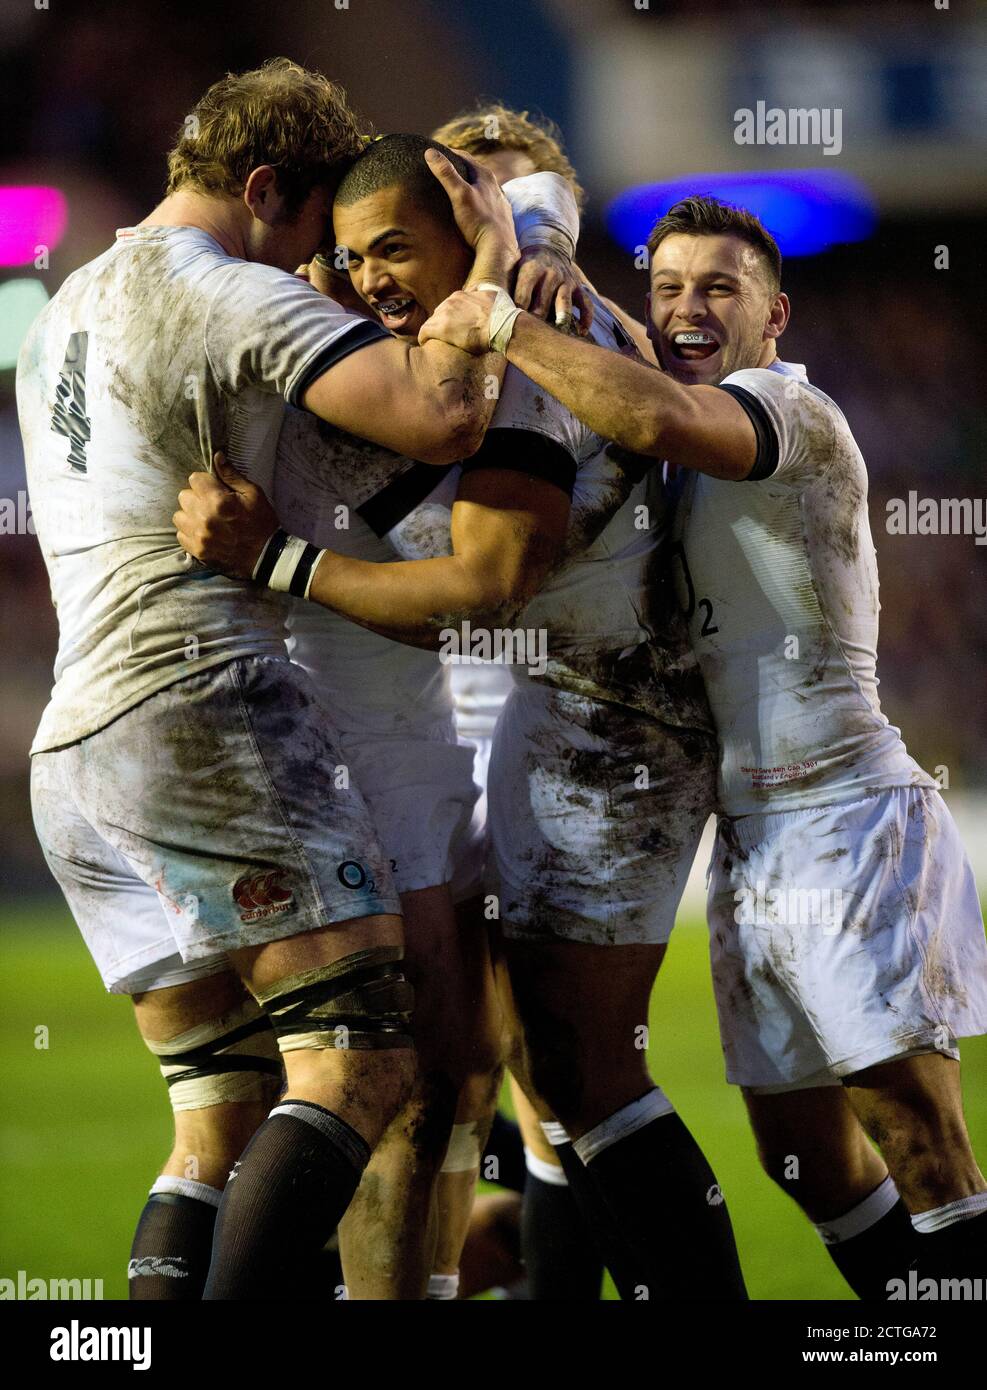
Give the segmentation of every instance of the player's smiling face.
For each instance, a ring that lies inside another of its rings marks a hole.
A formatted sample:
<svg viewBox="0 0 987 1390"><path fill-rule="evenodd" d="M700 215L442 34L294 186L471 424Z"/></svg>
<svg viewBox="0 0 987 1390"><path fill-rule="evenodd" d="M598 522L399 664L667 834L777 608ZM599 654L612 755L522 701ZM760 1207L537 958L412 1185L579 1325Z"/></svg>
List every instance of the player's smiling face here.
<svg viewBox="0 0 987 1390"><path fill-rule="evenodd" d="M454 291L461 289L472 267L473 254L454 227L447 226L415 203L404 189L394 187L381 190L349 206L337 206L333 215L337 245L346 248L350 278L359 295L376 311L383 325L398 337L413 338L437 306Z"/></svg>
<svg viewBox="0 0 987 1390"><path fill-rule="evenodd" d="M783 301L787 320L787 300L770 286L768 272L755 248L734 235L695 235L676 233L661 240L653 255L647 328L661 367L683 384L717 384L735 371L773 361L778 301Z"/></svg>

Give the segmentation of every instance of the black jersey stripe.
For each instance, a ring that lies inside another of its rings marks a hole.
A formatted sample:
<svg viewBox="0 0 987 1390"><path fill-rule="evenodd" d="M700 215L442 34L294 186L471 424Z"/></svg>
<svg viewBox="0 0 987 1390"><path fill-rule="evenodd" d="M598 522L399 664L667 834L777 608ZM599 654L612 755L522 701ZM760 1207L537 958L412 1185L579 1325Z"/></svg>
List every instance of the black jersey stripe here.
<svg viewBox="0 0 987 1390"><path fill-rule="evenodd" d="M462 464L463 473L489 468L515 471L551 482L572 497L577 467L576 459L564 445L538 432L522 429L496 428L488 430L479 450Z"/></svg>
<svg viewBox="0 0 987 1390"><path fill-rule="evenodd" d="M449 464L444 466L414 463L411 467L402 472L382 489L356 509L358 514L371 528L378 537L383 537L431 494L450 470L457 465Z"/></svg>
<svg viewBox="0 0 987 1390"><path fill-rule="evenodd" d="M745 480L755 481L767 478L776 471L779 460L779 448L777 434L765 407L758 397L744 388L731 384L720 384L719 388L732 396L744 409L751 421L757 438L757 454L754 465Z"/></svg>
<svg viewBox="0 0 987 1390"><path fill-rule="evenodd" d="M317 353L299 375L286 396L289 404L301 407L305 393L315 380L353 351L390 336L380 325L369 320L355 325L350 329L341 334Z"/></svg>

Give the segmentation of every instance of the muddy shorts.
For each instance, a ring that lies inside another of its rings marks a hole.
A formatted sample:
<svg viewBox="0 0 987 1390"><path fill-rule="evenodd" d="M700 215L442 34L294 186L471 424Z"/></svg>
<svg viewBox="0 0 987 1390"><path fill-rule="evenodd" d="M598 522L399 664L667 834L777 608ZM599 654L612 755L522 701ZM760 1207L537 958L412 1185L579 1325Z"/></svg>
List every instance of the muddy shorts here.
<svg viewBox="0 0 987 1390"><path fill-rule="evenodd" d="M488 776L491 890L497 892L505 937L532 940L564 940L601 945L667 943L704 825L715 804L716 739L700 731L670 726L627 708L566 692L519 677L496 726Z"/></svg>
<svg viewBox="0 0 987 1390"><path fill-rule="evenodd" d="M935 1050L957 1057L955 1039L987 1032L987 944L973 875L954 822L939 792L901 787L853 803L720 820L710 870L708 909L714 986L728 1081L768 1092L833 1084L861 1069L893 1058Z"/></svg>
<svg viewBox="0 0 987 1390"><path fill-rule="evenodd" d="M108 989L123 993L173 984L216 970L225 952L296 935L357 917L401 910L364 798L340 771L345 766L328 715L307 675L285 658L247 658L206 670L160 691L83 741L32 758L32 804L39 841Z"/></svg>
<svg viewBox="0 0 987 1390"><path fill-rule="evenodd" d="M450 883L461 855L468 852L471 841L471 821L479 792L473 780L473 749L457 741L452 718L422 729L419 737L345 732L340 735L340 749L353 778L366 799L383 851L388 859L396 891L402 893Z"/></svg>
<svg viewBox="0 0 987 1390"><path fill-rule="evenodd" d="M454 699L455 725L460 742L474 751L473 778L478 794L467 834L457 843L453 857L454 871L451 886L454 901L460 903L482 894L487 883L487 863L489 855L489 826L487 800L488 773L495 727L514 684L507 666L492 663L472 665L463 663L451 665L451 687Z"/></svg>

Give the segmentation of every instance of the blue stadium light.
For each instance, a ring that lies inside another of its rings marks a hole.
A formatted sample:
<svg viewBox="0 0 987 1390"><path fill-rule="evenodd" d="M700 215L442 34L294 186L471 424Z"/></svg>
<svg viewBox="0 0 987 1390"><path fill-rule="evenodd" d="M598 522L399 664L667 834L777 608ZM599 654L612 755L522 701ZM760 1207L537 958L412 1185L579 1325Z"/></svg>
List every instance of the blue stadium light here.
<svg viewBox="0 0 987 1390"><path fill-rule="evenodd" d="M611 235L624 248L633 252L645 244L654 222L679 200L694 194L707 193L756 213L775 238L784 257L815 255L837 244L864 240L872 234L876 223L876 207L870 192L859 180L839 171L811 169L752 174L736 173L701 173L667 182L635 186L618 195L606 208L606 224Z"/></svg>

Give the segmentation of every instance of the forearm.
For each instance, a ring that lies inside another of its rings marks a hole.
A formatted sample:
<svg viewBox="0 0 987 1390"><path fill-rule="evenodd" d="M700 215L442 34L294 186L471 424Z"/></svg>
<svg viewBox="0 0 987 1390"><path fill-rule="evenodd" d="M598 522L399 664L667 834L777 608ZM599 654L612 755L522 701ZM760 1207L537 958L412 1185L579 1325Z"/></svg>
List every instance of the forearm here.
<svg viewBox="0 0 987 1390"><path fill-rule="evenodd" d="M434 339L411 349L409 358L414 374L414 386L431 410L442 410L448 422L448 431L455 457L434 457L428 461L444 463L470 457L479 448L497 405L507 363L503 354L489 353L482 356L471 356L457 348Z"/></svg>
<svg viewBox="0 0 987 1390"><path fill-rule="evenodd" d="M663 412L669 416L678 412L685 389L657 370L597 346L560 333L526 313L518 315L507 349L507 361L556 398L593 431L635 453L658 456L662 450L661 429Z"/></svg>
<svg viewBox="0 0 987 1390"><path fill-rule="evenodd" d="M381 635L412 645L436 650L441 644L440 634L444 629L457 628L465 620L501 620L505 615L502 590L487 585L461 556L453 555L414 561L381 562L363 561L326 550L315 572L308 598Z"/></svg>
<svg viewBox="0 0 987 1390"><path fill-rule="evenodd" d="M419 387L428 396L442 400L452 420L462 419L468 423L468 436L461 451L461 457L468 457L479 447L496 407L507 363L501 354L489 353L479 357L471 356L450 345L433 340L412 350L412 361L417 365L420 375ZM466 283L467 288L486 283L505 288L510 282L515 258L498 238L491 238L485 246L482 241L476 253L473 267Z"/></svg>

